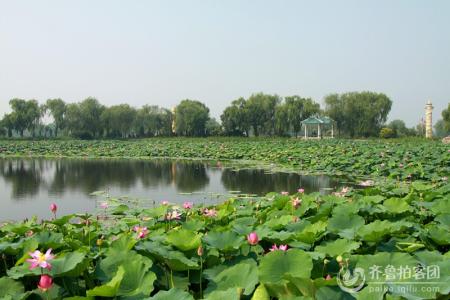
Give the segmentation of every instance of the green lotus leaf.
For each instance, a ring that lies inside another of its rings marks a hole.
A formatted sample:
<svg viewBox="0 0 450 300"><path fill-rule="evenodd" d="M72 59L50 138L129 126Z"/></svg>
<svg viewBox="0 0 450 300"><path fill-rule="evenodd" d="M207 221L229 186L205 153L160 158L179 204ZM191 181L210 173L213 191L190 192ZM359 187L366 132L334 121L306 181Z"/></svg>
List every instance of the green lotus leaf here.
<svg viewBox="0 0 450 300"><path fill-rule="evenodd" d="M199 267L198 262L195 260L187 258L182 252L171 249L169 246L166 246L157 242L148 241L136 246L137 251L142 251L149 254L159 260L162 261L169 266L172 270L177 271L182 271L194 269L198 269Z"/></svg>
<svg viewBox="0 0 450 300"><path fill-rule="evenodd" d="M168 291L160 291L154 296L146 299L157 300L175 300L173 299L180 300L194 300L193 296L188 293L187 292L177 288L173 288Z"/></svg>
<svg viewBox="0 0 450 300"><path fill-rule="evenodd" d="M378 204L382 202L385 198L384 196L380 195L374 195L372 196L365 196L359 199L358 198L358 202L366 204Z"/></svg>
<svg viewBox="0 0 450 300"><path fill-rule="evenodd" d="M57 249L61 247L64 246L63 234L61 233L57 233L48 231L44 231L38 233L34 235L34 239L39 243L39 247L45 249L50 249L48 248Z"/></svg>
<svg viewBox="0 0 450 300"><path fill-rule="evenodd" d="M143 297L148 295L154 290L153 283L156 279L156 274L150 271L151 261L147 258L141 256L140 259L129 259L120 266L123 267L124 272L124 276L122 280L117 294L120 296L134 297L139 296Z"/></svg>
<svg viewBox="0 0 450 300"><path fill-rule="evenodd" d="M315 298L317 300L331 300L329 299L338 300L353 300L355 299L352 295L341 290L339 287L335 286L323 286L318 289L316 293Z"/></svg>
<svg viewBox="0 0 450 300"><path fill-rule="evenodd" d="M86 291L86 295L89 297L97 296L108 297L116 297L118 294L119 288L122 281L124 277L125 273L123 266L120 266L117 271L116 273L109 282L105 283L105 284Z"/></svg>
<svg viewBox="0 0 450 300"><path fill-rule="evenodd" d="M70 220L76 217L76 214L68 214L70 215L66 215L59 218L51 221L50 223L60 226L62 226L66 224L70 223Z"/></svg>
<svg viewBox="0 0 450 300"><path fill-rule="evenodd" d="M439 214L435 219L436 222L440 223L440 225L447 227L450 231L450 214Z"/></svg>
<svg viewBox="0 0 450 300"><path fill-rule="evenodd" d="M202 235L190 230L184 229L177 230L173 230L168 233L166 239L168 243L183 251L186 251L196 249L200 246L201 242L201 237Z"/></svg>
<svg viewBox="0 0 450 300"><path fill-rule="evenodd" d="M277 217L271 218L271 219L265 222L265 225L270 228L276 230L282 229L283 228L288 224L292 222L293 216L291 215L283 215L279 217Z"/></svg>
<svg viewBox="0 0 450 300"><path fill-rule="evenodd" d="M383 204L387 210L389 212L395 214L406 212L411 210L411 208L407 202L403 199L397 198L390 198L386 200L385 200Z"/></svg>
<svg viewBox="0 0 450 300"><path fill-rule="evenodd" d="M31 270L29 268L29 263L26 263L21 265L10 268L7 272L7 274L11 279L15 279L15 280L28 276L37 276L41 274L41 272L39 268L35 268Z"/></svg>
<svg viewBox="0 0 450 300"><path fill-rule="evenodd" d="M358 233L359 236L364 240L368 242L377 242L381 240L391 232L393 226L391 222L385 220L381 221L377 220L373 222L365 225L361 227Z"/></svg>
<svg viewBox="0 0 450 300"><path fill-rule="evenodd" d="M10 233L11 232L19 235L23 235L28 231L31 229L32 229L29 223L9 223L0 227L0 232Z"/></svg>
<svg viewBox="0 0 450 300"><path fill-rule="evenodd" d="M83 271L87 268L89 261L87 258L87 254L83 251L78 250L73 252L68 253L62 256L58 255L55 259L51 261L52 266L51 273L53 277L61 277L65 276L70 277L76 277L83 273Z"/></svg>
<svg viewBox="0 0 450 300"><path fill-rule="evenodd" d="M448 196L447 198L441 199L437 200L439 201L434 201L430 209L433 213L437 215L442 214L450 214L450 199Z"/></svg>
<svg viewBox="0 0 450 300"><path fill-rule="evenodd" d="M132 249L137 242L137 241L134 237L127 233L123 233L118 236L118 238L113 241L110 246L110 249L113 249L117 251L127 251Z"/></svg>
<svg viewBox="0 0 450 300"><path fill-rule="evenodd" d="M326 230L327 226L327 222L322 221L318 221L318 222L310 224L303 228L303 230L297 234L296 234L295 238L299 241L309 244L312 244L321 237L321 236Z"/></svg>
<svg viewBox="0 0 450 300"><path fill-rule="evenodd" d="M416 182L412 182L411 186L417 191L421 192L426 191L432 189L433 189L434 186L433 185L418 181L414 181Z"/></svg>
<svg viewBox="0 0 450 300"><path fill-rule="evenodd" d="M428 234L431 239L437 244L443 246L450 245L450 232L447 228L443 228L442 226L433 225L428 228Z"/></svg>
<svg viewBox="0 0 450 300"><path fill-rule="evenodd" d="M22 295L24 292L24 287L22 283L7 277L1 277L0 280L0 298L2 299L6 299L10 296L10 299L20 299Z"/></svg>
<svg viewBox="0 0 450 300"><path fill-rule="evenodd" d="M354 214L349 214L345 212L335 214L329 219L328 223L328 227L327 227L330 232L335 233L344 238L353 239L356 235L359 230L365 223L364 218L358 215Z"/></svg>
<svg viewBox="0 0 450 300"><path fill-rule="evenodd" d="M216 248L222 251L231 251L240 247L244 240L244 237L237 234L231 231L219 232L212 231L203 237L204 242L211 247Z"/></svg>
<svg viewBox="0 0 450 300"><path fill-rule="evenodd" d="M307 253L302 250L296 249L291 249L287 251L274 251L267 254L260 260L259 271L259 277L261 282L264 283L286 284L288 282L284 278L285 275L289 275L300 278L310 278L312 267L312 259Z"/></svg>
<svg viewBox="0 0 450 300"><path fill-rule="evenodd" d="M223 299L230 300L239 300L240 298L240 293L241 291L239 289L231 288L230 289L223 291L220 290L214 291L209 294L204 298L207 300L225 300Z"/></svg>
<svg viewBox="0 0 450 300"><path fill-rule="evenodd" d="M215 290L220 290L224 291L230 289L228 288L242 289L244 295L251 295L253 292L258 281L258 276L256 264L255 260L246 260L232 266L228 266L220 272L210 277L210 283L205 293L209 293Z"/></svg>
<svg viewBox="0 0 450 300"><path fill-rule="evenodd" d="M265 284L259 284L259 285L256 289L251 299L252 300L270 300L270 296L267 290L264 285Z"/></svg>
<svg viewBox="0 0 450 300"><path fill-rule="evenodd" d="M185 229L193 231L199 231L204 228L205 224L205 222L201 220L195 219L190 219L190 220L182 224L182 227Z"/></svg>
<svg viewBox="0 0 450 300"><path fill-rule="evenodd" d="M338 239L338 240L326 242L316 247L315 246L315 251L318 252L324 253L331 257L333 257L347 253L351 253L352 252L360 247L361 243L344 239Z"/></svg>

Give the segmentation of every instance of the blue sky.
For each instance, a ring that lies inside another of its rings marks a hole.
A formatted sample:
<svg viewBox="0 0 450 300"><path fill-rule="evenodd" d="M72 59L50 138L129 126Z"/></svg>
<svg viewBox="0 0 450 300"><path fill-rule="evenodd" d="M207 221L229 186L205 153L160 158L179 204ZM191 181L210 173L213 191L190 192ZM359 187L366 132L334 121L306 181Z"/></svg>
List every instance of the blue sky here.
<svg viewBox="0 0 450 300"><path fill-rule="evenodd" d="M378 1L253 1L249 0L193 1L115 1L109 0L41 1L0 0L0 116L9 110L8 101L14 97L37 99L42 102L49 98L59 97L68 102L79 101L92 95L105 104L128 103L135 106L153 104L171 108L181 100L187 98L200 100L209 106L213 116L218 117L223 109L233 100L257 92L276 93L281 96L298 95L310 97L321 103L328 93L367 90L386 93L394 102L389 119L401 118L410 126L417 124L423 114L425 102L431 98L435 107L435 120L450 101L450 1Z"/></svg>

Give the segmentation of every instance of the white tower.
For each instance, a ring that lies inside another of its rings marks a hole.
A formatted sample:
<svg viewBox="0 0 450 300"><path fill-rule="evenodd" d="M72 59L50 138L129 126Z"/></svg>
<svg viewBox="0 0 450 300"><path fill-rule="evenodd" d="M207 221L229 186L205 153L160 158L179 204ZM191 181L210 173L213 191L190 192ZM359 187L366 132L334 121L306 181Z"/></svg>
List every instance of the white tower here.
<svg viewBox="0 0 450 300"><path fill-rule="evenodd" d="M431 101L429 100L426 105L425 110L425 134L426 138L432 138L432 113L433 107Z"/></svg>

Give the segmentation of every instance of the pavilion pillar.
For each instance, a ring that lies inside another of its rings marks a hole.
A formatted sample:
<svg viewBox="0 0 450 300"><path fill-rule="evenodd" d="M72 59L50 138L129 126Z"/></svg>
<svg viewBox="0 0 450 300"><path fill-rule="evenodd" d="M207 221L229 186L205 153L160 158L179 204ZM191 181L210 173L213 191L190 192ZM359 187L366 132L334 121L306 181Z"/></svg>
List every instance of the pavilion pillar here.
<svg viewBox="0 0 450 300"><path fill-rule="evenodd" d="M317 137L320 138L320 124L318 124L318 128Z"/></svg>
<svg viewBox="0 0 450 300"><path fill-rule="evenodd" d="M332 123L331 132L331 138L334 138L334 126Z"/></svg>
<svg viewBox="0 0 450 300"><path fill-rule="evenodd" d="M304 137L306 140L307 136L307 126L305 123L304 128Z"/></svg>

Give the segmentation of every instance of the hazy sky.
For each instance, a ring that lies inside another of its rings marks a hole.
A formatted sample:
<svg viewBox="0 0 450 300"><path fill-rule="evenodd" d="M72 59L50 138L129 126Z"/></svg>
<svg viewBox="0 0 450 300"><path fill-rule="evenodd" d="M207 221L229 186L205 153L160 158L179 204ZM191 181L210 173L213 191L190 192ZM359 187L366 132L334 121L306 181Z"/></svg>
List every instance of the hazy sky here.
<svg viewBox="0 0 450 300"><path fill-rule="evenodd" d="M230 0L216 1L172 0L150 1L104 1L82 0L72 1L0 0L0 116L9 110L8 101L14 97L43 100L59 97L68 102L76 102L93 95L104 104L128 103L135 106L154 104L170 108L181 100L187 98L200 100L209 106L213 116L218 117L223 109L234 99L259 91L286 96L296 94L312 98L322 103L324 95L335 92L368 90L386 93L394 102L389 119L402 118L412 127L422 117L426 100L431 99L435 107L435 120L450 101L450 1L377 0L369 1L266 1Z"/></svg>

